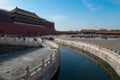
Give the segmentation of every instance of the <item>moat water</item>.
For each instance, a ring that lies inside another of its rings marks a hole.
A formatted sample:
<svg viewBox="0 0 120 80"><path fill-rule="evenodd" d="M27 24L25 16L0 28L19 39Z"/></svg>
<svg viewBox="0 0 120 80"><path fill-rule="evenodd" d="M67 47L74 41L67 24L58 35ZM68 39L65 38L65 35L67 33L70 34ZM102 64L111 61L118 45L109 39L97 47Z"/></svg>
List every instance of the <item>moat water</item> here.
<svg viewBox="0 0 120 80"><path fill-rule="evenodd" d="M52 80L113 80L109 77L111 76L106 75L108 74L94 62L88 58L80 54L81 53L74 52L70 50L63 48L61 48L60 51L61 60L61 64L59 65L61 65L59 71L56 75Z"/></svg>

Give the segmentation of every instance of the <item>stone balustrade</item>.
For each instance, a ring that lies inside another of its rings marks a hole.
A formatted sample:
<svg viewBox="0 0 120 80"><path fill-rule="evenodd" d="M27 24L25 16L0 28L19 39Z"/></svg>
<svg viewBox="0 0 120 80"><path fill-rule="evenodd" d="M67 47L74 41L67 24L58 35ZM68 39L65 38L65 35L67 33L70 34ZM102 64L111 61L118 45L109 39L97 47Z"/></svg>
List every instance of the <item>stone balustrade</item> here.
<svg viewBox="0 0 120 80"><path fill-rule="evenodd" d="M92 44L79 41L73 41L61 39L55 38L55 41L61 44L66 45L67 45L79 48L80 49L82 49L89 52L94 55L100 58L109 64L116 72L120 77L120 55L119 55L113 51L107 49L97 45L94 45Z"/></svg>
<svg viewBox="0 0 120 80"><path fill-rule="evenodd" d="M55 51L55 55L50 54L48 59L46 61L45 58L43 58L41 59L42 63L43 64L40 64L34 68L30 70L29 66L26 66L25 71L25 73L15 80L50 80L54 75L58 69L60 64L60 62L59 58L60 60L59 56L60 58L59 51L59 46L57 44L50 41L47 41L47 43L53 44L56 49Z"/></svg>

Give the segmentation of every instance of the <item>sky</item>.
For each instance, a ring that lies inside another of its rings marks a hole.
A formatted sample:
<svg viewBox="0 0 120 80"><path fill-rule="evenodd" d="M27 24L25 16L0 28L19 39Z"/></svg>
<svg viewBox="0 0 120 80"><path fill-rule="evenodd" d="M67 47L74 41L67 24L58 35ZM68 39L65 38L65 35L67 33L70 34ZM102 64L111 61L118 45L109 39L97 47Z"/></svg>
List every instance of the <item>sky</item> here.
<svg viewBox="0 0 120 80"><path fill-rule="evenodd" d="M16 7L32 12L36 13L39 16L50 21L55 22L55 29L58 30L73 30L90 29L120 29L120 0L0 0L0 9L11 10L15 8Z"/></svg>

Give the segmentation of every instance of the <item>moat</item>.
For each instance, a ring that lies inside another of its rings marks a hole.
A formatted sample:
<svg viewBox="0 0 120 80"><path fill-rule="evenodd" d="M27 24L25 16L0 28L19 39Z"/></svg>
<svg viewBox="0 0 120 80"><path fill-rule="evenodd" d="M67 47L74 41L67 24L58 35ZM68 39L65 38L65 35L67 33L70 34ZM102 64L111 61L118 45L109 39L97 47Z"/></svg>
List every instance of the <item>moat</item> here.
<svg viewBox="0 0 120 80"><path fill-rule="evenodd" d="M94 62L88 58L79 53L75 52L65 48L61 48L60 50L61 62L60 69L58 73L58 75L57 73L53 80L112 80L110 76L99 66Z"/></svg>

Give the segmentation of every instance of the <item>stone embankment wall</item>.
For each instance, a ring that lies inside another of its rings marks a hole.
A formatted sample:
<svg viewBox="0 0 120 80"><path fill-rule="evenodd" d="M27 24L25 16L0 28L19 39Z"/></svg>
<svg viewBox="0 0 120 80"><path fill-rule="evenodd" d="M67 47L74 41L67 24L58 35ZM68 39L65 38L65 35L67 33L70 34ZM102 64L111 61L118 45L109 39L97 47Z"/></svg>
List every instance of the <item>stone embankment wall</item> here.
<svg viewBox="0 0 120 80"><path fill-rule="evenodd" d="M32 41L19 39L13 38L0 38L0 55L7 54L5 53L10 53L15 51L19 51L32 48L38 47L42 47L41 43L37 41Z"/></svg>
<svg viewBox="0 0 120 80"><path fill-rule="evenodd" d="M106 62L114 69L116 73L120 76L120 55L117 54L109 50L95 45L91 44L78 41L77 43L77 41L73 41L61 39L55 38L55 41L61 44L75 47L81 49L82 49L89 52L94 55L100 58ZM118 80L117 78L116 80Z"/></svg>
<svg viewBox="0 0 120 80"><path fill-rule="evenodd" d="M47 43L52 44L53 48L54 46L55 51L55 55L50 55L50 56L46 61L43 57L42 62L42 64L40 64L31 70L30 70L28 65L27 68L26 66L25 73L15 80L50 80L55 74L59 68L60 64L60 58L59 51L59 47L56 43L48 41L46 41Z"/></svg>
<svg viewBox="0 0 120 80"><path fill-rule="evenodd" d="M19 38L21 39L17 38L15 38L7 37L9 38L5 37L0 37L0 44L4 44L13 45L17 45L30 46L37 46L41 45L41 42L39 41L35 41L33 37L33 39L29 38Z"/></svg>
<svg viewBox="0 0 120 80"><path fill-rule="evenodd" d="M35 46L30 46L18 45L12 45L4 44L0 44L0 55L6 54L7 53L11 53L12 51L12 53L16 51L20 51L32 48L35 48Z"/></svg>

